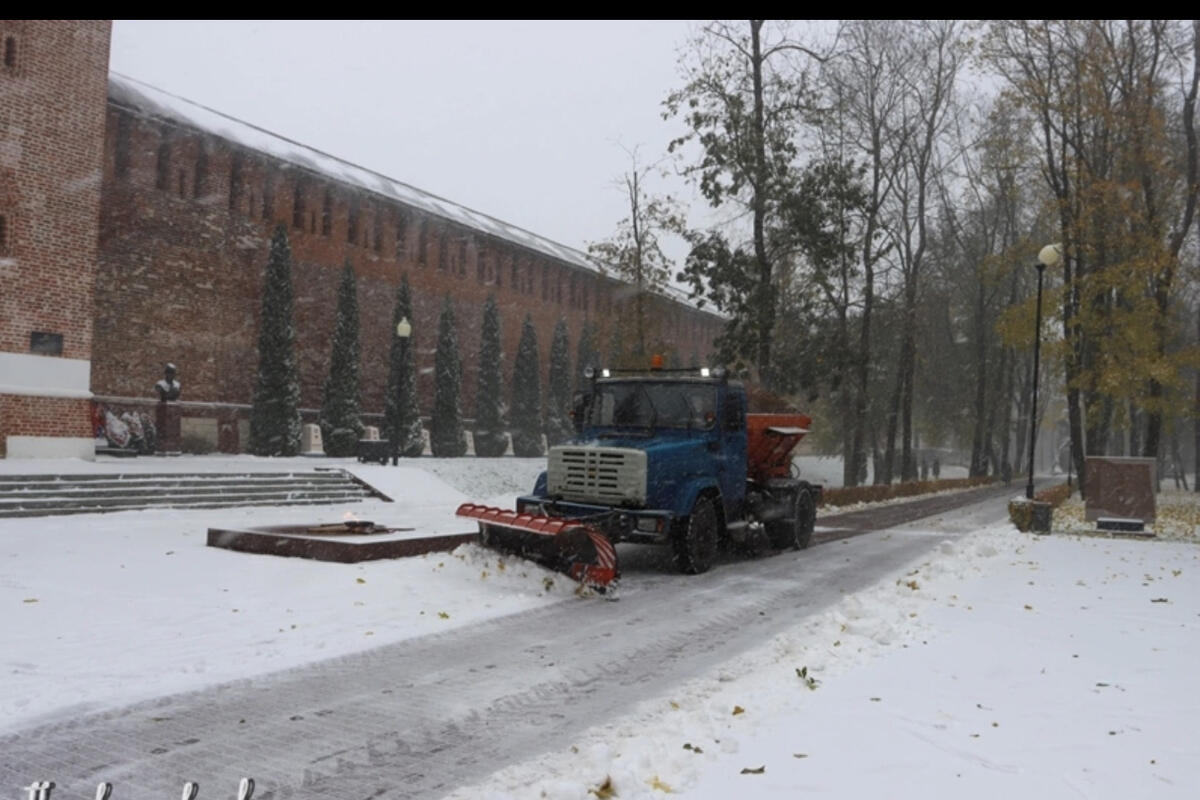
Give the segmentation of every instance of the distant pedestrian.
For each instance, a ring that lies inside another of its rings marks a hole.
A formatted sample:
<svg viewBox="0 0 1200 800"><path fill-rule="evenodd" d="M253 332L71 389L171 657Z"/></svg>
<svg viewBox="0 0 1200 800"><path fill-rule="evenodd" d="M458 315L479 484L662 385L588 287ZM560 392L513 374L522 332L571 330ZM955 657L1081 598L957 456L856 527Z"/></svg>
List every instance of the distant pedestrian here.
<svg viewBox="0 0 1200 800"><path fill-rule="evenodd" d="M940 463L939 458L935 457L932 464L932 470L933 476L935 480L939 479L940 475Z"/></svg>
<svg viewBox="0 0 1200 800"><path fill-rule="evenodd" d="M920 464L920 473L922 481L927 481L929 477L929 462L923 457Z"/></svg>
<svg viewBox="0 0 1200 800"><path fill-rule="evenodd" d="M1010 463L1007 461L1003 461L1001 468L1001 474L1003 482L1006 486L1010 484L1012 475L1012 471Z"/></svg>

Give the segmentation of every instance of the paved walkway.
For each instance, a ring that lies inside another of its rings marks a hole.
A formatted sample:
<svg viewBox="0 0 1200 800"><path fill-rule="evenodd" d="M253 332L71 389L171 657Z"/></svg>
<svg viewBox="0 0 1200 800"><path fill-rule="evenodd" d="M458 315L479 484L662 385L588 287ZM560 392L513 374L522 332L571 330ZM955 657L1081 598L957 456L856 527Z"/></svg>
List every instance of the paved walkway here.
<svg viewBox="0 0 1200 800"><path fill-rule="evenodd" d="M624 585L620 602L572 601L251 680L242 681L0 737L0 797L25 797L18 789L34 779L56 780L55 797L90 798L99 780L115 783L114 800L156 800L177 795L186 779L201 783L201 797L233 797L240 777L250 775L257 780L256 798L436 797L512 763L564 745L572 737L748 649L910 562L955 532L919 533L881 537L862 532L986 501L1000 519L1012 488L988 488L819 519L842 543L748 560L724 562L703 576L684 577L663 569L653 548L623 548Z"/></svg>

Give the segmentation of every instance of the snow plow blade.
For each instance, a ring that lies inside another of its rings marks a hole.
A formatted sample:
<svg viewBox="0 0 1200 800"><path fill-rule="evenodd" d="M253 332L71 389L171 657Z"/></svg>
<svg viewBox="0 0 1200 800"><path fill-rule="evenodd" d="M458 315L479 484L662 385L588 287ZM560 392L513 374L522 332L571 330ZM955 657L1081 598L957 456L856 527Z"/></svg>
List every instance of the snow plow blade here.
<svg viewBox="0 0 1200 800"><path fill-rule="evenodd" d="M615 589L618 576L617 559L614 545L603 532L578 520L526 514L494 507L465 503L457 509L456 516L473 519L479 523L481 543L489 548L532 560L546 567L563 573L585 585L603 593Z"/></svg>

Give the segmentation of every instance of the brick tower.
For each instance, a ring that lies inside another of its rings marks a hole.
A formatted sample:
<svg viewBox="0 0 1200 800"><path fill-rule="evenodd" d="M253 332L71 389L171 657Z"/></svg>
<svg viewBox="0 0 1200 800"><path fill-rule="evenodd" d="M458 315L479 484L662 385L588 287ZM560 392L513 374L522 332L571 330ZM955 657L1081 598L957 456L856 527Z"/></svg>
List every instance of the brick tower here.
<svg viewBox="0 0 1200 800"><path fill-rule="evenodd" d="M0 457L91 456L93 447L89 400L100 196L105 129L111 21L0 20Z"/></svg>

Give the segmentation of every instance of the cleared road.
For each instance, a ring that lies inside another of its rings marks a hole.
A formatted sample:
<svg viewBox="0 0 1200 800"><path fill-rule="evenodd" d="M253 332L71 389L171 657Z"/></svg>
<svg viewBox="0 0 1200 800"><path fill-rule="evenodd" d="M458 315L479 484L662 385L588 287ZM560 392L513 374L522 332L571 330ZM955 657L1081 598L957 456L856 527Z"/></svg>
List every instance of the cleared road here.
<svg viewBox="0 0 1200 800"><path fill-rule="evenodd" d="M622 547L623 588L619 603L593 599L567 602L300 668L0 737L0 796L13 797L34 778L56 780L55 797L91 797L97 781L115 783L114 800L159 800L177 795L185 779L201 782L201 797L233 797L240 776L256 778L256 798L433 798L512 763L565 744L572 736L755 646L917 558L942 541L1004 516L1004 501L1016 493L1014 488L988 488L818 519L816 545L808 550L722 563L703 576L686 577L670 573L655 549ZM924 518L926 522L882 537L872 532Z"/></svg>

